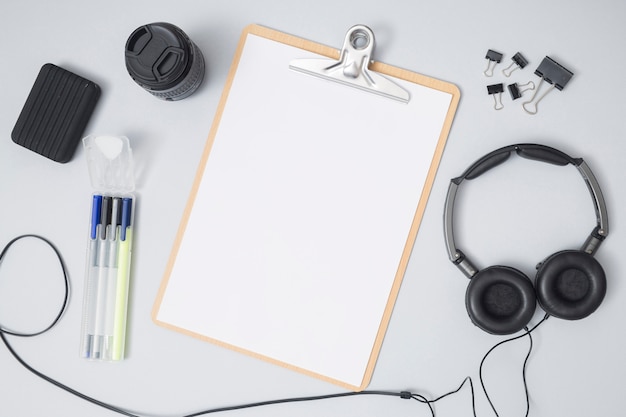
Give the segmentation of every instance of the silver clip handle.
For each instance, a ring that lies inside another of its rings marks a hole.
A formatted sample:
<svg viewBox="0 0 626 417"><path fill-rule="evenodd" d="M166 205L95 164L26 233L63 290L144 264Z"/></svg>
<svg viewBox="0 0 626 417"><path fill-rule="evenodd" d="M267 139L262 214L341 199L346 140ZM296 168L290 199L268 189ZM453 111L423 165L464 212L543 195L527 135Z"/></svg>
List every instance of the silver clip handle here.
<svg viewBox="0 0 626 417"><path fill-rule="evenodd" d="M374 33L367 26L357 25L349 29L346 35L340 56L338 61L326 59L296 59L291 61L289 65L290 69L357 88L406 103L410 100L409 92L391 80L375 72L369 71L369 65L375 43Z"/></svg>
<svg viewBox="0 0 626 417"><path fill-rule="evenodd" d="M529 101L523 103L522 108L529 114L533 115L537 114L538 110L538 105L541 100L556 87L552 83L547 90L543 94L538 96L538 94L542 87L544 83L544 79L541 79L532 97Z"/></svg>

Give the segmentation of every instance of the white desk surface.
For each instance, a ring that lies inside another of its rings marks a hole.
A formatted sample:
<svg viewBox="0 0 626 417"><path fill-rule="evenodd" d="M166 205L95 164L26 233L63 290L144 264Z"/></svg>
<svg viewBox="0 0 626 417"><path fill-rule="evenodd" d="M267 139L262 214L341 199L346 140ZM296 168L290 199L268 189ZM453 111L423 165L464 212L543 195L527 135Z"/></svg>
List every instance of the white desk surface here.
<svg viewBox="0 0 626 417"><path fill-rule="evenodd" d="M463 305L467 280L447 259L443 237L442 212L449 179L460 174L475 159L496 148L517 142L539 142L584 158L596 174L607 200L611 232L597 255L608 276L608 294L598 311L585 320L569 322L551 318L534 333L535 347L527 369L532 416L619 415L626 370L624 318L626 314L625 262L619 252L626 244L620 216L626 203L624 162L626 125L622 103L626 87L623 81L626 3L619 0L526 2L440 0L431 2L388 0L290 2L284 1L166 1L48 2L27 0L2 4L0 12L3 59L0 68L3 95L0 107L0 245L23 233L38 233L52 240L64 256L73 289L68 310L54 330L33 339L10 339L18 352L38 370L86 394L138 413L170 417L215 407L280 398L340 392L334 385L153 325L150 314L183 209L241 31L247 24L256 23L339 48L348 28L362 22L376 34L375 59L457 84L462 98L369 389L417 392L432 398L456 388L467 375L474 379L478 416L492 415L478 382L478 364L487 350L503 338L486 334L471 324ZM84 266L91 190L82 148L68 164L57 164L15 145L9 136L41 65L49 61L100 83L103 93L85 133L120 133L132 139L138 178L137 222L130 301L127 360L119 364L93 363L78 358ZM532 274L535 264L556 250L579 247L595 223L589 196L576 171L517 159L460 190L458 241L481 267L501 262ZM123 48L127 37L137 26L164 20L182 27L203 52L208 65L204 83L194 95L180 102L160 102L132 82L124 67ZM10 253L0 269L0 323L26 329L50 319L60 298L60 275L49 253L31 242ZM28 373L0 345L0 414L14 416L109 416L116 415L79 399ZM361 397L293 404L231 412L232 416L429 415L428 408L415 402L383 397ZM504 92L502 111L494 110L487 84L538 81L532 72L547 54L575 73L564 91L553 91L540 103L538 115L530 116ZM500 415L523 415L525 408L521 371L527 340L503 346L490 357L483 374ZM438 416L472 416L468 388L434 405ZM508 79L499 74L518 50L530 60L529 66ZM485 53L490 48L506 54L493 79L484 77ZM39 278L17 278L24 268Z"/></svg>

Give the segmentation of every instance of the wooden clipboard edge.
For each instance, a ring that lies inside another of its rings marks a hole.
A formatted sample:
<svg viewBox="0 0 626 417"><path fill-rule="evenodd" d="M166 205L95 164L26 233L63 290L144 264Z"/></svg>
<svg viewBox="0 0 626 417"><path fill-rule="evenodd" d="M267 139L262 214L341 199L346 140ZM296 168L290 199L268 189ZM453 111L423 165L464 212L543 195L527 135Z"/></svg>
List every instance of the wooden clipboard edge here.
<svg viewBox="0 0 626 417"><path fill-rule="evenodd" d="M292 364L278 360L268 356L230 344L221 340L212 338L208 336L198 333L164 322L156 320L155 323L162 327L182 334L186 336L190 336L202 341L207 342L234 351L238 353L247 355L284 368L336 385L351 391L361 391L366 387L360 386L356 386L337 379L332 378L322 374L317 373L307 369L301 368Z"/></svg>
<svg viewBox="0 0 626 417"><path fill-rule="evenodd" d="M255 35L335 59L339 59L340 51L334 48L255 24L251 24L244 28L239 41L203 152L198 168L166 268L151 314L154 323L165 328L215 344L334 384L352 391L362 391L370 384L376 363L409 260L435 177L447 140L460 98L460 90L453 84L379 62L371 62L370 69L377 72L451 94L451 101L422 192L407 239L375 340L361 384L357 386L259 354L195 332L158 320L158 314L193 207L195 200L221 119L248 35Z"/></svg>

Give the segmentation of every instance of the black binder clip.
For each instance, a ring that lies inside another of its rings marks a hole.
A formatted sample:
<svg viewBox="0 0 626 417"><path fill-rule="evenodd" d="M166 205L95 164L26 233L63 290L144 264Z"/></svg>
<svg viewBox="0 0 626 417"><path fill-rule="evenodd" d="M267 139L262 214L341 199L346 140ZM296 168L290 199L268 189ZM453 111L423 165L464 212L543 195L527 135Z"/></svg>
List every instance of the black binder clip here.
<svg viewBox="0 0 626 417"><path fill-rule="evenodd" d="M535 84L531 81L528 82L528 83L520 85L518 83L514 83L507 86L508 89L512 99L513 100L520 98L525 91L534 90L535 86Z"/></svg>
<svg viewBox="0 0 626 417"><path fill-rule="evenodd" d="M489 49L486 54L485 59L487 59L488 63L487 67L484 72L483 72L485 76L489 77L493 76L493 72L495 67L501 61L503 54L496 51Z"/></svg>
<svg viewBox="0 0 626 417"><path fill-rule="evenodd" d="M556 88L559 91L563 89L573 76L573 73L548 56L546 56L535 71L535 75L539 76L541 79L533 96L530 101L523 103L523 107L526 112L530 114L536 114L538 103L551 91ZM544 81L551 85L546 92L541 95L535 100L543 85Z"/></svg>
<svg viewBox="0 0 626 417"><path fill-rule="evenodd" d="M502 94L504 90L504 86L503 83L498 83L500 84L495 84L487 86L488 93L489 95L493 95L495 104L494 107L495 110L499 110L503 108L504 107L502 103Z"/></svg>
<svg viewBox="0 0 626 417"><path fill-rule="evenodd" d="M518 52L511 58L513 62L507 68L503 69L502 73L507 77L510 77L511 73L516 70L519 69L523 69L528 63L528 62L524 56L519 52Z"/></svg>

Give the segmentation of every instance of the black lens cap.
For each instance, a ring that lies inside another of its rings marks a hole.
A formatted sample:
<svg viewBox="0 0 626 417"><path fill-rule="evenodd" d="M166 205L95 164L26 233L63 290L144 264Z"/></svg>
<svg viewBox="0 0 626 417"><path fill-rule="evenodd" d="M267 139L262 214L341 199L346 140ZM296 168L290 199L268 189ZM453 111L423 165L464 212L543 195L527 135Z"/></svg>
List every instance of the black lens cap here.
<svg viewBox="0 0 626 417"><path fill-rule="evenodd" d="M183 31L173 24L161 22L142 26L136 29L127 40L125 51L125 59L128 72L137 83L146 89L160 91L169 89L177 85L188 73L191 65L192 55L192 43Z"/></svg>

